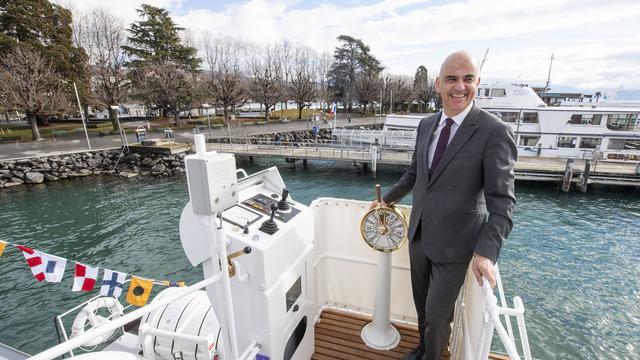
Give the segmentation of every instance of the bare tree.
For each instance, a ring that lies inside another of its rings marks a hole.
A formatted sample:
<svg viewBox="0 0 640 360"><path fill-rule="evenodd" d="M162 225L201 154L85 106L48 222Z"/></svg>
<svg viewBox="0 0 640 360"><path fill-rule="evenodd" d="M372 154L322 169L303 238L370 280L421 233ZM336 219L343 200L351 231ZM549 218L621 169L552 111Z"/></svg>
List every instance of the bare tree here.
<svg viewBox="0 0 640 360"><path fill-rule="evenodd" d="M330 79L329 74L333 60L333 58L331 54L324 52L319 58L316 69L318 82L317 84L318 88L318 95L321 101L325 103L326 108L328 108L330 103L334 101L334 93L328 84Z"/></svg>
<svg viewBox="0 0 640 360"><path fill-rule="evenodd" d="M406 110L413 92L406 78L401 75L388 75L384 77L383 85L384 83L384 101L390 103L390 112L394 112L397 108L399 104L402 110L404 105Z"/></svg>
<svg viewBox="0 0 640 360"><path fill-rule="evenodd" d="M136 83L139 96L143 99L147 99L151 104L155 104L162 112L173 111L175 126L179 127L179 115L181 111L188 110L200 101L202 95L199 77L188 71L184 65L171 61L163 61L156 63L151 63L139 66L139 70L134 73Z"/></svg>
<svg viewBox="0 0 640 360"><path fill-rule="evenodd" d="M265 121L268 122L271 108L275 106L282 97L282 65L276 53L276 48L267 48L262 51L262 56L257 52L253 54L249 60L249 67L251 77L249 91L253 100L265 106Z"/></svg>
<svg viewBox="0 0 640 360"><path fill-rule="evenodd" d="M316 67L316 56L314 52L306 48L296 48L291 71L291 80L289 88L292 97L296 103L298 108L298 119L302 119L302 112L303 108L310 106L310 102L313 101L317 94L316 78L317 74Z"/></svg>
<svg viewBox="0 0 640 360"><path fill-rule="evenodd" d="M356 76L355 86L356 94L359 100L363 107L363 111L365 116L367 115L367 106L375 101L379 99L381 85L382 81L380 77L377 73L371 72L366 72Z"/></svg>
<svg viewBox="0 0 640 360"><path fill-rule="evenodd" d="M118 131L119 127L117 119L117 112L114 108L127 97L131 82L125 69L127 59L121 47L126 44L126 29L124 23L106 10L97 8L89 12L87 24L88 29L79 35L86 38L85 42L91 66L92 84L95 99L99 107L106 108L114 131Z"/></svg>
<svg viewBox="0 0 640 360"><path fill-rule="evenodd" d="M31 50L17 46L13 51L0 59L0 96L1 106L10 109L14 109L24 112L31 127L33 140L42 140L37 124L36 117L50 115L70 110L71 104L66 94L62 76L53 69L40 54Z"/></svg>
<svg viewBox="0 0 640 360"><path fill-rule="evenodd" d="M206 94L212 98L216 106L221 106L223 109L225 124L229 124L229 111L237 106L241 106L246 101L246 91L243 79L243 71L241 61L243 50L242 44L229 38L221 38L213 39L209 33L204 33L203 41L203 45L205 53L205 59L209 69L209 75L206 81Z"/></svg>
<svg viewBox="0 0 640 360"><path fill-rule="evenodd" d="M283 40L282 42L275 45L274 50L278 60L278 62L281 66L282 74L282 78L280 94L282 95L281 102L281 109L288 109L288 100L293 99L295 100L291 91L291 84L294 74L295 63L294 52L297 53L298 49L294 49L289 40Z"/></svg>

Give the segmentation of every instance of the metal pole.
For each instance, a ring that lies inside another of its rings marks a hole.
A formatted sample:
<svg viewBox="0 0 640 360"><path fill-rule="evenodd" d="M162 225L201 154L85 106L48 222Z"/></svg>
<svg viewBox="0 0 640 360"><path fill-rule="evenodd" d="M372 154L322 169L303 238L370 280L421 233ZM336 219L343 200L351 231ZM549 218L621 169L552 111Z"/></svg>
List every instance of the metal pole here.
<svg viewBox="0 0 640 360"><path fill-rule="evenodd" d="M78 93L77 87L75 82L73 82L73 84L80 114L82 121L85 134L88 146L90 151L92 150L88 136L87 130L85 122L84 113L83 113Z"/></svg>

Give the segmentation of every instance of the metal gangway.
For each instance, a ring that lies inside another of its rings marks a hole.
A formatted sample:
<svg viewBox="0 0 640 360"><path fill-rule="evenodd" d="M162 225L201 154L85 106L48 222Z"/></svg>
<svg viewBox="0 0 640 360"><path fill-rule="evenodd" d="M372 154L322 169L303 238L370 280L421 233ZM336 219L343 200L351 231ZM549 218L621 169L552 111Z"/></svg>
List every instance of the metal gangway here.
<svg viewBox="0 0 640 360"><path fill-rule="evenodd" d="M416 130L365 130L343 129L334 129L332 133L332 137L336 143L343 147L356 146L368 146L373 145L383 149L391 149L405 151L412 151L415 145L416 137Z"/></svg>

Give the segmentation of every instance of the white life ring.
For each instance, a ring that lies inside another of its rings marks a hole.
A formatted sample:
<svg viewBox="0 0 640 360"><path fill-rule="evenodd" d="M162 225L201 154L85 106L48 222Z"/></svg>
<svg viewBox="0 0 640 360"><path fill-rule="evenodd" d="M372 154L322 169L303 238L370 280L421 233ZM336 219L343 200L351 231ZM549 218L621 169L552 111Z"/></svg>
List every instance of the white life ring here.
<svg viewBox="0 0 640 360"><path fill-rule="evenodd" d="M100 297L88 303L76 316L73 323L71 337L72 338L82 335L85 331L87 320L92 329L99 326L104 322L108 320L102 316L96 314L97 310L101 308L107 308L112 316L112 319L116 319L123 315L123 307L115 297ZM117 329L100 336L97 336L89 340L82 345L88 347L99 345L107 341L117 330Z"/></svg>

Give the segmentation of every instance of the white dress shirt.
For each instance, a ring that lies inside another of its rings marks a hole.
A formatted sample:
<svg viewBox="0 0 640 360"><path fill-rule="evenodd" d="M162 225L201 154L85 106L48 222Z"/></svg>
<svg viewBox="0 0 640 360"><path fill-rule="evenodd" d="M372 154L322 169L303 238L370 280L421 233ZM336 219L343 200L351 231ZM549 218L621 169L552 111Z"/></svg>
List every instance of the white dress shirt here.
<svg viewBox="0 0 640 360"><path fill-rule="evenodd" d="M473 100L462 112L455 116L450 117L445 114L444 110L442 111L442 115L436 128L433 135L430 145L428 149L428 164L430 169L439 138L440 134L442 130L446 124L446 119L451 118L454 122L451 127L450 134L447 146L453 138L459 127L470 111L474 103Z"/></svg>

